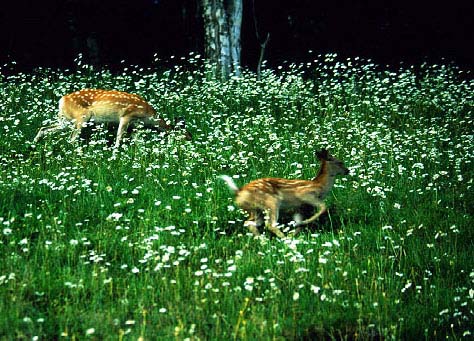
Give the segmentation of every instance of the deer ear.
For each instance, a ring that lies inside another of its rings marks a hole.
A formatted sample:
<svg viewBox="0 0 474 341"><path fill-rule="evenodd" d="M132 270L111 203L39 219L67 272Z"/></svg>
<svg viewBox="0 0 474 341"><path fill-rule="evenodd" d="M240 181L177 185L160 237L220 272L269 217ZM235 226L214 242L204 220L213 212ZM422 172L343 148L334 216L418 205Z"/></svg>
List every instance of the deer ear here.
<svg viewBox="0 0 474 341"><path fill-rule="evenodd" d="M329 156L329 152L325 149L324 148L319 151L318 151L315 153L318 159L321 160L327 160L328 156Z"/></svg>

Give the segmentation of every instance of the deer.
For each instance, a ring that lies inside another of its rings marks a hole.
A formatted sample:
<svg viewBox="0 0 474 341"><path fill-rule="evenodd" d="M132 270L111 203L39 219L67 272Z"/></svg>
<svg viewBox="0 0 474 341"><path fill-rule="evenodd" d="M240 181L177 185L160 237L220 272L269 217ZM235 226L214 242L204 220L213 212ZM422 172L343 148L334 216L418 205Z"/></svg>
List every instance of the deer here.
<svg viewBox="0 0 474 341"><path fill-rule="evenodd" d="M155 128L159 131L170 132L168 131L178 130L182 131L186 140L191 140L191 135L186 129L184 119L178 119L174 125L167 124L165 120L159 118L154 108L140 96L122 91L97 89L82 89L63 96L59 101L59 105L58 122L49 126L42 127L38 132L34 140L35 145L44 135L57 131L67 130L70 122L74 122L74 129L70 137L71 142L76 141L83 127L87 122L92 120L96 122L114 122L119 124L115 142L115 148L118 148L130 122L135 121L141 121L147 127Z"/></svg>
<svg viewBox="0 0 474 341"><path fill-rule="evenodd" d="M319 218L327 209L324 200L327 195L331 190L334 184L336 176L349 174L349 170L345 167L343 162L330 155L328 150L323 149L314 153L320 162L320 169L316 176L311 180L286 179L282 178L262 178L254 180L240 188L235 183L231 177L226 175L219 176L235 194L235 201L238 207L247 212L249 216L244 224L254 236L260 236L258 226L262 224L264 213L268 216L265 220L265 227L270 231L280 238L284 238L285 234L278 228L278 220L280 210L297 210L304 205L310 205L319 209L310 217L296 222L296 229L293 234L295 235L301 230L301 226L309 224Z"/></svg>

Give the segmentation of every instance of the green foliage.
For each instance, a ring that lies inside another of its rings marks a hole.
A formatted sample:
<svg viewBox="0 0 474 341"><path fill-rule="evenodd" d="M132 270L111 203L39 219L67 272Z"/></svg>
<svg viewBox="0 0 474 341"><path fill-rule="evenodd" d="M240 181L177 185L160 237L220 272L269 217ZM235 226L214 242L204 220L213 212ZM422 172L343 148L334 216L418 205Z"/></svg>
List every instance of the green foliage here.
<svg viewBox="0 0 474 341"><path fill-rule="evenodd" d="M0 253L0 338L70 338L119 339L123 337L155 339L324 339L328 338L375 339L458 338L474 334L473 170L474 152L473 81L453 66L433 65L386 70L358 58L342 61L328 54L310 64L290 66L287 70L265 71L260 82L250 71L225 83L211 79L199 56L190 56L187 66L159 72L130 66L117 75L79 63L76 71L39 70L33 74L0 75ZM318 169L313 151L325 146L351 169L350 176L338 179L328 199L329 214L293 239L281 240L268 235L255 239L243 228L244 215L234 206L230 192L216 177L222 173L234 176L239 186L258 177L312 178ZM92 126L78 143L70 144L67 133L47 136L34 147L31 142L40 126L56 119L57 102L61 95L85 87L114 89L138 93L147 99L168 120L184 116L194 139L189 142L136 127L117 151L112 149L115 131Z"/></svg>

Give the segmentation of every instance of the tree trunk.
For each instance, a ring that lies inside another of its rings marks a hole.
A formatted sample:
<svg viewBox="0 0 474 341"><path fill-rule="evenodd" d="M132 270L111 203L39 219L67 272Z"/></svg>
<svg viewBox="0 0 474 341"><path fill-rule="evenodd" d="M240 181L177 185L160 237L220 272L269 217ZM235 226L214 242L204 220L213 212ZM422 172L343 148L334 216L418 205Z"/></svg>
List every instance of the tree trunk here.
<svg viewBox="0 0 474 341"><path fill-rule="evenodd" d="M223 79L227 79L232 75L240 76L240 61L241 47L240 40L242 16L242 0L202 0L202 9L205 28L205 47L206 57L210 60L213 65L213 71L214 75Z"/></svg>

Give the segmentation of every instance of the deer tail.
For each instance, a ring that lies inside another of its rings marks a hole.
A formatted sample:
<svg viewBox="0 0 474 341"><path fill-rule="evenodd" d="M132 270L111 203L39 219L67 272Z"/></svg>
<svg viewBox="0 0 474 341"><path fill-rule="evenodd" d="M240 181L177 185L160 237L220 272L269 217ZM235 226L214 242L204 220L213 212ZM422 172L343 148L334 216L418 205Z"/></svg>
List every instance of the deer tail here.
<svg viewBox="0 0 474 341"><path fill-rule="evenodd" d="M224 175L220 175L219 178L223 180L234 193L235 193L240 190L234 181L230 176Z"/></svg>

